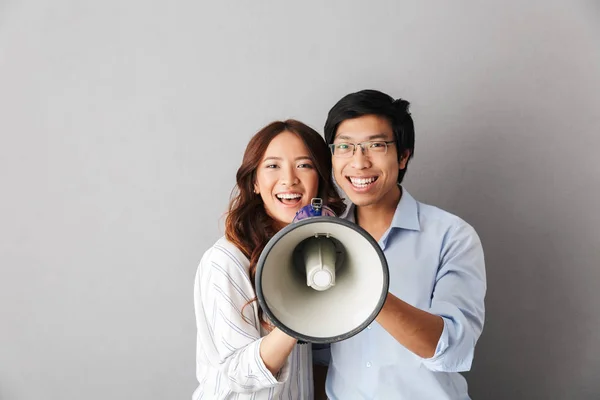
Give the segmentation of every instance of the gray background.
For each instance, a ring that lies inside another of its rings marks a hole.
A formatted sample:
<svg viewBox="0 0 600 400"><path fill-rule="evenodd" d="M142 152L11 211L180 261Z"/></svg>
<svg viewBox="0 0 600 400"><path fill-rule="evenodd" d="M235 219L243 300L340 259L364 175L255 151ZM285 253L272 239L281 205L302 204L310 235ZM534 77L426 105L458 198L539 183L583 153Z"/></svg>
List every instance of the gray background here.
<svg viewBox="0 0 600 400"><path fill-rule="evenodd" d="M195 387L195 327L192 298L193 276L202 252L219 237L233 179L249 136L270 121L294 116L321 131L328 110L344 93L374 87L411 101L417 132L416 157L410 165L405 186L419 199L460 215L476 227L485 245L488 272L487 321L468 380L474 399L600 399L600 227L600 2L495 2L306 1L300 2L255 1L243 2L80 0L0 0L0 399L188 399Z"/></svg>

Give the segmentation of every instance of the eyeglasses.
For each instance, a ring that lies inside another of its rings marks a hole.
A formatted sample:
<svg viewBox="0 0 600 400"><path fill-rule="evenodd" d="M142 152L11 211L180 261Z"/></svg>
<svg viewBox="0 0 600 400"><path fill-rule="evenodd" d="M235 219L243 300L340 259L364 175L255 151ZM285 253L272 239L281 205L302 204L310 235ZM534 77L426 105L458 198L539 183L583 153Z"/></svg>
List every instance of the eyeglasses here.
<svg viewBox="0 0 600 400"><path fill-rule="evenodd" d="M329 146L333 156L338 157L348 158L353 156L356 150L359 145L362 150L363 155L367 155L371 154L376 155L383 155L387 153L388 145L395 144L395 141L388 141L378 140L376 141L367 141L359 143L344 143L346 142L331 144Z"/></svg>

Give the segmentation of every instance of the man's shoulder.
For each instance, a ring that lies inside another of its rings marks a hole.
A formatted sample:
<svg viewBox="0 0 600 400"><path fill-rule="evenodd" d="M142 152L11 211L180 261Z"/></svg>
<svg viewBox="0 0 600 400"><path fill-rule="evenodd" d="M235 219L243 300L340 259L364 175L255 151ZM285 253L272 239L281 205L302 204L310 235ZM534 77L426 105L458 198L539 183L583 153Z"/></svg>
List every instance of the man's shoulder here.
<svg viewBox="0 0 600 400"><path fill-rule="evenodd" d="M422 229L425 230L428 228L436 228L445 231L452 231L459 232L457 231L471 232L475 233L475 228L461 217L440 207L417 201L419 215L419 219Z"/></svg>

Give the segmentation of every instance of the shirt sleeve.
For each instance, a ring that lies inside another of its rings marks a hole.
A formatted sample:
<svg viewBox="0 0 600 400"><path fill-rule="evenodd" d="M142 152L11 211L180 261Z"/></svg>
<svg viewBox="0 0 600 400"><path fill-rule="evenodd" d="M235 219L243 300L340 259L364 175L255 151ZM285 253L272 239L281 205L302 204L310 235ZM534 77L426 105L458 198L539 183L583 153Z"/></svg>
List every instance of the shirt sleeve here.
<svg viewBox="0 0 600 400"><path fill-rule="evenodd" d="M197 345L201 348L209 363L220 371L227 379L228 385L232 391L240 393L251 393L281 384L288 379L290 369L289 358L275 377L264 364L259 352L261 340L260 327L256 311L257 303L252 301L255 297L246 269L234 253L224 247L216 245L202 257L196 276L194 294L196 318L198 330Z"/></svg>
<svg viewBox="0 0 600 400"><path fill-rule="evenodd" d="M432 371L449 372L458 372L470 370L474 354L475 345L483 329L485 312L484 301L486 290L486 278L484 256L480 239L473 228L468 223L463 222L447 232L442 248L440 265L437 274L429 312L443 318L444 327L435 352L431 358L423 359L423 364Z"/></svg>

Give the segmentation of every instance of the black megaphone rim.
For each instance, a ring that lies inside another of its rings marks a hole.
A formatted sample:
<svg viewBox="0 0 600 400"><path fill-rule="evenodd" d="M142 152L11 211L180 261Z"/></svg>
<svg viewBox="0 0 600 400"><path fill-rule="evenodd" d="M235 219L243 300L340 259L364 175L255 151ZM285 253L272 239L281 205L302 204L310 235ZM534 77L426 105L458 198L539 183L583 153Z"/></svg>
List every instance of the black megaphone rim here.
<svg viewBox="0 0 600 400"><path fill-rule="evenodd" d="M389 289L389 270L386 258L378 243L368 232L358 225L354 223L338 217L326 216L319 216L304 219L290 224L275 234L269 241L263 250L258 260L255 278L255 283L257 298L260 306L273 324L275 326L287 334L301 341L310 343L323 344L333 343L350 338L354 336L369 326L381 311L386 300ZM343 334L329 337L314 337L302 334L288 327L284 324L272 313L267 304L262 289L262 274L265 261L273 247L288 233L305 225L313 224L320 222L325 222L337 224L353 229L360 234L372 245L380 259L383 275L382 293L374 310L361 324L354 329Z"/></svg>

